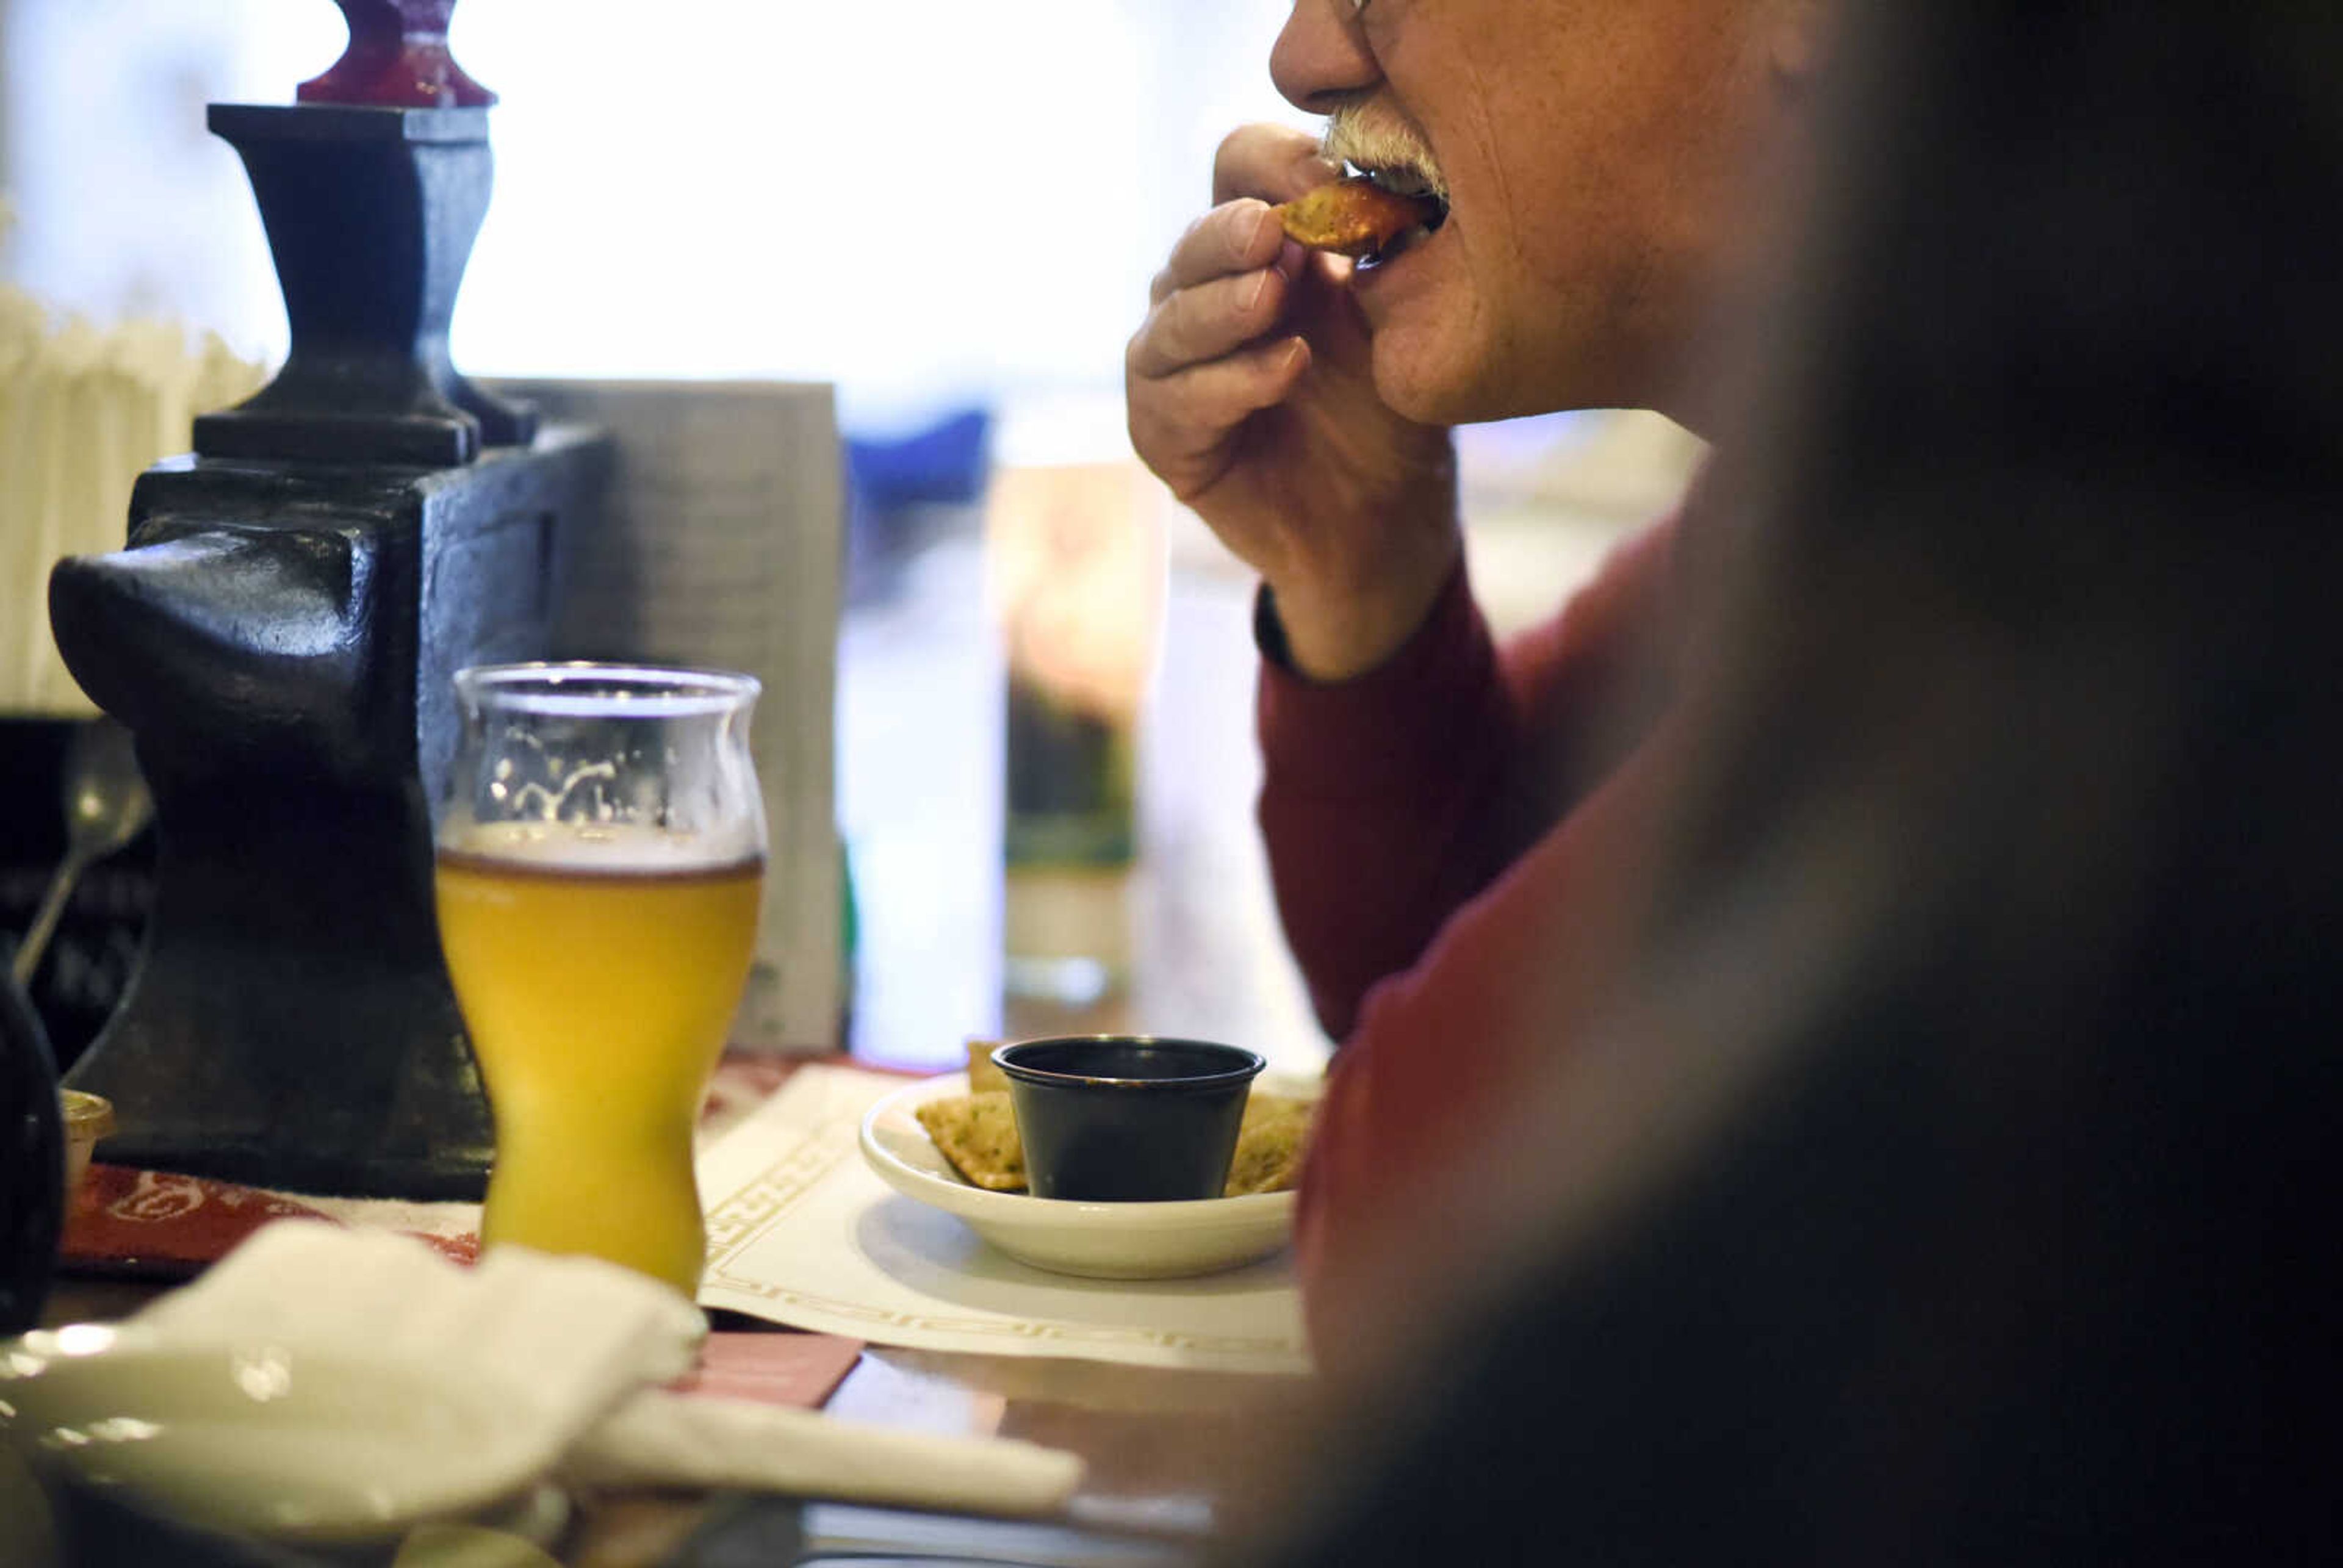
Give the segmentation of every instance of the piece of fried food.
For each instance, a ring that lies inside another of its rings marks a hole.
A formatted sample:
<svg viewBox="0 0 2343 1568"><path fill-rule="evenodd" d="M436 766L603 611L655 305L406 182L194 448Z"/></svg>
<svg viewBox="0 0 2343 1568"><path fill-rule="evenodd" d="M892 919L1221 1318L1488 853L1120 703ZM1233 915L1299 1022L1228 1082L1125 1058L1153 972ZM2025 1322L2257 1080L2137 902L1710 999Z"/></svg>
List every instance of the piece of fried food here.
<svg viewBox="0 0 2343 1568"><path fill-rule="evenodd" d="M1311 1101L1257 1092L1249 1098L1223 1195L1235 1196L1292 1189L1307 1149L1313 1107Z"/></svg>
<svg viewBox="0 0 2343 1568"><path fill-rule="evenodd" d="M956 1171L972 1185L998 1191L1023 1191L1027 1186L1023 1152L1010 1096L1004 1089L928 1101L915 1109L917 1120ZM1314 1101L1258 1092L1249 1096L1222 1197L1285 1191L1294 1185L1308 1142Z"/></svg>
<svg viewBox="0 0 2343 1568"><path fill-rule="evenodd" d="M1440 211L1436 199L1393 192L1363 176L1353 176L1317 187L1273 208L1286 235L1306 247L1357 257L1373 256L1414 226L1430 222Z"/></svg>
<svg viewBox="0 0 2343 1568"><path fill-rule="evenodd" d="M990 1059L990 1053L1003 1042L998 1040L970 1038L966 1042L969 1082L971 1092L1007 1091L1008 1078Z"/></svg>
<svg viewBox="0 0 2343 1568"><path fill-rule="evenodd" d="M1024 1159L1009 1093L1002 1090L926 1101L916 1108L917 1120L956 1171L970 1184L991 1191L1022 1191L1027 1186Z"/></svg>

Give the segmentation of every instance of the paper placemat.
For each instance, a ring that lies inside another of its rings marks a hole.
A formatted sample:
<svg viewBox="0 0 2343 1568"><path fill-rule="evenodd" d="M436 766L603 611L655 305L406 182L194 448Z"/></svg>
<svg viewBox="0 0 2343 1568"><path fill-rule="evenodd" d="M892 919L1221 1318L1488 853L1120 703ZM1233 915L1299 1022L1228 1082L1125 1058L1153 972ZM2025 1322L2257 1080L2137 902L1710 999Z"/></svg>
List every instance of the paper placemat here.
<svg viewBox="0 0 2343 1568"><path fill-rule="evenodd" d="M880 1343L985 1354L1067 1357L1140 1365L1245 1372L1302 1373L1311 1368L1289 1252L1239 1270L1182 1281L1095 1282L1044 1272L1001 1255L954 1218L894 1192L865 1166L857 1141L861 1114L904 1080L851 1068L802 1067L779 1091L699 1158L699 1184L709 1205L710 1251L700 1304Z"/></svg>

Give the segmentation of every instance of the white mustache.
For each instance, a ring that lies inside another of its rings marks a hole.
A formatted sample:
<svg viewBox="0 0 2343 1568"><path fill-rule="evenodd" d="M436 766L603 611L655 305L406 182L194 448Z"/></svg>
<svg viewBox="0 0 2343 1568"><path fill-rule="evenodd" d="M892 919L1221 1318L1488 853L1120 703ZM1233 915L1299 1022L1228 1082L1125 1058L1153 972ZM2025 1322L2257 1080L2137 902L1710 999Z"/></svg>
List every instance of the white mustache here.
<svg viewBox="0 0 2343 1568"><path fill-rule="evenodd" d="M1429 147L1418 132L1394 116L1364 105L1345 105L1335 109L1329 116L1322 138L1322 154L1331 161L1346 162L1363 169L1405 171L1421 178L1443 203L1449 199L1448 186Z"/></svg>

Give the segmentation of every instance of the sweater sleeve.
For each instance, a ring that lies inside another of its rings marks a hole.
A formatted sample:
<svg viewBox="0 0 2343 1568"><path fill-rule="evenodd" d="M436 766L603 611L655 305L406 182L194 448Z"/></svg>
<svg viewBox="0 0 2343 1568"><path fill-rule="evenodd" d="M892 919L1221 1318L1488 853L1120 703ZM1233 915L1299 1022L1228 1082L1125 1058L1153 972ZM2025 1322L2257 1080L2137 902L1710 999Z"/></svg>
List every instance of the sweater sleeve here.
<svg viewBox="0 0 2343 1568"><path fill-rule="evenodd" d="M1655 830L1684 726L1664 718L1654 733L1582 803L1444 925L1420 962L1375 986L1330 1073L1302 1178L1296 1236L1297 1271L1312 1341L1329 1367L1343 1362L1363 1324L1392 1311L1390 1289L1439 1247L1439 1228L1457 1222L1454 1214L1425 1213L1417 1200L1427 1172L1478 1168L1502 1184L1508 1152L1488 1141L1503 1107L1536 1077L1540 1063L1586 1032L1620 967L1627 900Z"/></svg>
<svg viewBox="0 0 2343 1568"><path fill-rule="evenodd" d="M1263 656L1256 719L1265 769L1258 811L1281 918L1322 1026L1339 1041L1351 1035L1370 987L1416 964L1444 923L1606 778L1649 720L1655 678L1650 628L1664 623L1673 518L1630 538L1555 618L1497 650L1460 564L1422 628L1383 665L1350 681L1314 684L1285 667L1272 608L1265 595L1255 624Z"/></svg>

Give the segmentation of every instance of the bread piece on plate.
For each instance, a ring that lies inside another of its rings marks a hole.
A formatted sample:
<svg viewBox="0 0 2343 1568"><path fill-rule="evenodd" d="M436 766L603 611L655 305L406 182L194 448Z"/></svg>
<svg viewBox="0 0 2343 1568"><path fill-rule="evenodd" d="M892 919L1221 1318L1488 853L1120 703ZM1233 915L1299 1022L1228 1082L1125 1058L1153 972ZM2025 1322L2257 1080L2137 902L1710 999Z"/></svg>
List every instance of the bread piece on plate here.
<svg viewBox="0 0 2343 1568"><path fill-rule="evenodd" d="M1235 1196L1287 1190L1294 1186L1302 1157L1306 1152L1313 1107L1311 1101L1257 1092L1249 1098L1223 1196Z"/></svg>
<svg viewBox="0 0 2343 1568"><path fill-rule="evenodd" d="M915 1117L956 1171L971 1185L997 1191L1024 1191L1028 1184L1021 1143L1010 1096L1005 1090L930 1100L916 1108ZM1288 1190L1293 1186L1308 1144L1313 1102L1258 1091L1249 1097L1223 1197Z"/></svg>
<svg viewBox="0 0 2343 1568"><path fill-rule="evenodd" d="M932 1100L915 1108L918 1121L956 1171L970 1184L991 1191L1023 1191L1027 1184L1024 1159L1008 1092L1002 1091Z"/></svg>
<svg viewBox="0 0 2343 1568"><path fill-rule="evenodd" d="M1006 1076L990 1059L990 1053L1004 1042L997 1040L970 1038L966 1042L970 1092L1006 1091L1009 1083Z"/></svg>

